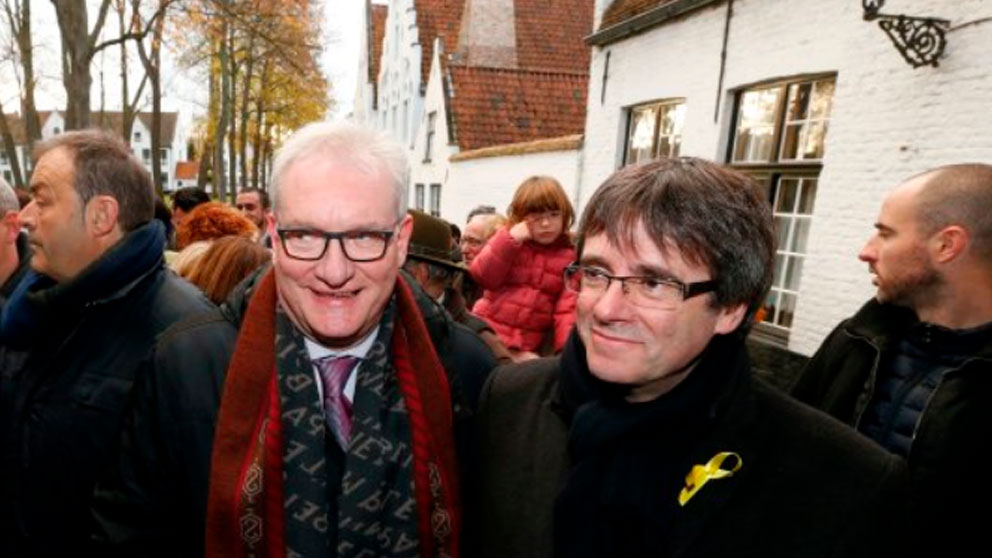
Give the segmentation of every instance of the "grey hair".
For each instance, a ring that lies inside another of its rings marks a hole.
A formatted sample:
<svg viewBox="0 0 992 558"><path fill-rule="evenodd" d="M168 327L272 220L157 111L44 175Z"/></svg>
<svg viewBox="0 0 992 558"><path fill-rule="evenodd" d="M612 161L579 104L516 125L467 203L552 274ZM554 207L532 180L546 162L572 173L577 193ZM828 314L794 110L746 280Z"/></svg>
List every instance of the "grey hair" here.
<svg viewBox="0 0 992 558"><path fill-rule="evenodd" d="M278 151L274 160L271 181L271 192L273 210L278 214L280 194L284 177L292 165L304 158L318 154L347 163L365 172L384 172L389 178L396 197L396 215L399 220L406 214L408 163L406 151L402 145L386 133L349 122L330 122L322 121L308 124L293 133Z"/></svg>
<svg viewBox="0 0 992 558"><path fill-rule="evenodd" d="M16 194L11 186L0 176L0 217L11 211L19 211L20 205Z"/></svg>

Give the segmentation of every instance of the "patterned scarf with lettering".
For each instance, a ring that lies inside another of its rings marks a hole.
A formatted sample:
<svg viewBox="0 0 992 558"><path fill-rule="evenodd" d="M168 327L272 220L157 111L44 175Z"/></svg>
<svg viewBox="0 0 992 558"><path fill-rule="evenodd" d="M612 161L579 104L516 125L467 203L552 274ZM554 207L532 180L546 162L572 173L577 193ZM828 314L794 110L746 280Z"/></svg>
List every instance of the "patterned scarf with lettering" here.
<svg viewBox="0 0 992 558"><path fill-rule="evenodd" d="M458 556L459 509L450 397L446 378L408 286L398 279L392 303L371 351L358 369L352 437L346 455L335 529L329 529L326 483L325 427L309 357L298 333L277 309L274 277L270 272L263 278L248 307L225 384L213 450L208 507L206 555L239 557L328 555L328 542L337 544L337 556L450 557Z"/></svg>

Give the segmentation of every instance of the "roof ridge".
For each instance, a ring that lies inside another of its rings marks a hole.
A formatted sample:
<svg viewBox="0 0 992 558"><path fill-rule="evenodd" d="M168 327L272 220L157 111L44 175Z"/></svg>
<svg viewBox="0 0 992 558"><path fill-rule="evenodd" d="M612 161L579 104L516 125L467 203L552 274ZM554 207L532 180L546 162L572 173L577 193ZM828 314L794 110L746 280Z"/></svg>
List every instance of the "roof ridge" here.
<svg viewBox="0 0 992 558"><path fill-rule="evenodd" d="M456 62L449 62L447 67L454 68L460 68L468 70L475 70L508 73L524 73L533 74L556 75L575 77L587 77L591 74L587 72L579 72L546 68L516 67L509 67L489 66L461 64Z"/></svg>

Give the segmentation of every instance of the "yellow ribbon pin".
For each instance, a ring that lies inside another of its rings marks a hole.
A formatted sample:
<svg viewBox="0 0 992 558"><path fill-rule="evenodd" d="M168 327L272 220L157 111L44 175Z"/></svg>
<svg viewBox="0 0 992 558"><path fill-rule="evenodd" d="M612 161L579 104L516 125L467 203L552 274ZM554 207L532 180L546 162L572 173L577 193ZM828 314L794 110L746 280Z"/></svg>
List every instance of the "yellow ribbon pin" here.
<svg viewBox="0 0 992 558"><path fill-rule="evenodd" d="M686 478L685 485L679 494L678 503L683 507L709 480L726 478L731 476L742 467L743 460L736 452L722 452L717 454L704 465L694 465ZM730 457L734 457L735 463L731 469L722 468L725 461Z"/></svg>

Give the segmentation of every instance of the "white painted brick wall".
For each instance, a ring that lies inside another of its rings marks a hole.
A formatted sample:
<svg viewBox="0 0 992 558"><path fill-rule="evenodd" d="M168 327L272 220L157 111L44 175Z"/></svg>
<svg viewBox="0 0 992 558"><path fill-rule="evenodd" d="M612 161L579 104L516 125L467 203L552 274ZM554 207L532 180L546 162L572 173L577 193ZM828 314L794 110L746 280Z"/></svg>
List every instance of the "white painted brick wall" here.
<svg viewBox="0 0 992 558"><path fill-rule="evenodd" d="M505 214L517 188L525 179L535 175L551 176L559 181L567 193L572 194L578 173L578 150L570 150L501 157L493 157L452 162L449 183L442 193L441 217L460 226L464 225L468 211L481 204L494 206L501 213Z"/></svg>
<svg viewBox="0 0 992 558"><path fill-rule="evenodd" d="M902 58L877 24L863 21L858 0L736 0L734 7L719 119L713 123L726 5L706 8L651 31L593 51L580 198L584 202L619 163L625 123L625 107L667 97L686 97L687 109L682 154L725 161L732 89L771 79L823 72L837 73L837 86L801 287L789 348L810 355L836 323L852 313L874 293L864 265L855 256L869 235L883 196L907 176L938 165L966 161L992 162L992 62L987 55L992 47L992 22L967 23L992 16L992 4L986 0L929 1L925 0L891 0L882 12L935 16L950 20L953 29L947 36L948 46L938 68L913 69ZM600 102L605 52L611 52L605 102Z"/></svg>

